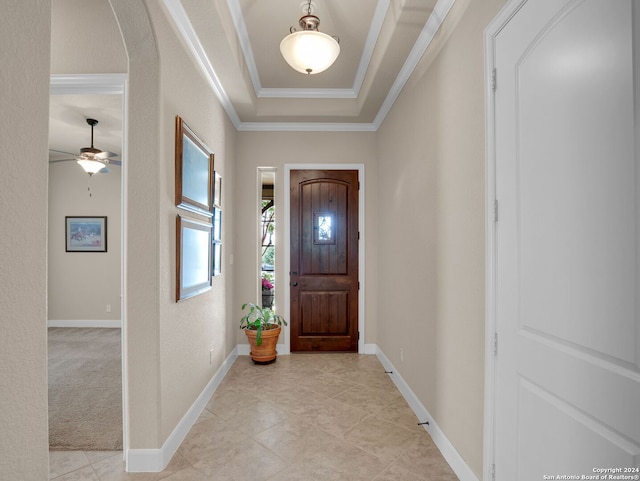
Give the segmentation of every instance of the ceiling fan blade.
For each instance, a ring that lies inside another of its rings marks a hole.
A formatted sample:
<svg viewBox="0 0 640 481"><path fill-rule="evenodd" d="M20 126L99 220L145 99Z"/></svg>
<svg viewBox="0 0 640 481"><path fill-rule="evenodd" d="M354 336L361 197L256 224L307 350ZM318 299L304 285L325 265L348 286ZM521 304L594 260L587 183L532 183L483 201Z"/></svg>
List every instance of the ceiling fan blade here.
<svg viewBox="0 0 640 481"><path fill-rule="evenodd" d="M122 161L118 160L110 160L108 161L109 165L111 165L122 166Z"/></svg>
<svg viewBox="0 0 640 481"><path fill-rule="evenodd" d="M68 155L74 156L78 154L68 152L55 149L49 149L49 152L54 152L63 154Z"/></svg>
<svg viewBox="0 0 640 481"><path fill-rule="evenodd" d="M61 159L49 160L49 163L68 162L71 161L77 161L77 158L73 157L75 158L63 159Z"/></svg>
<svg viewBox="0 0 640 481"><path fill-rule="evenodd" d="M101 151L103 152L96 153L95 156L96 158L101 159L107 159L112 157L116 157L118 154L111 152L105 151Z"/></svg>

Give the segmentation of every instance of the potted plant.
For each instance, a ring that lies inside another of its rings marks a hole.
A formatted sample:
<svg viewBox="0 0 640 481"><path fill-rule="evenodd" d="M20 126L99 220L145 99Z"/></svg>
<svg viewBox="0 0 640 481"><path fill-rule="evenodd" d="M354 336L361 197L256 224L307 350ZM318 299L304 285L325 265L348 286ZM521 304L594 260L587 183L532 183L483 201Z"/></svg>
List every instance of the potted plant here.
<svg viewBox="0 0 640 481"><path fill-rule="evenodd" d="M273 304L274 296L274 287L273 283L269 277L264 273L261 281L262 291L262 308L272 308Z"/></svg>
<svg viewBox="0 0 640 481"><path fill-rule="evenodd" d="M240 329L243 329L249 341L251 348L250 354L253 361L257 363L268 363L274 361L277 356L276 346L282 325L287 325L285 319L268 308L264 308L252 303L246 303L242 305L242 310L248 309L247 314L242 317L240 321Z"/></svg>

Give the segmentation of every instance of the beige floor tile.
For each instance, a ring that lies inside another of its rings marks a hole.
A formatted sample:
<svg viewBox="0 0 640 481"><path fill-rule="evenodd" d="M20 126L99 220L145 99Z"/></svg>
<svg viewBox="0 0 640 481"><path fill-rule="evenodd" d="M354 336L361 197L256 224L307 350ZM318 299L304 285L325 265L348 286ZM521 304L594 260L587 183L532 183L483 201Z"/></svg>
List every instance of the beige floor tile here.
<svg viewBox="0 0 640 481"><path fill-rule="evenodd" d="M269 481L324 481L320 479L315 478L308 474L303 472L301 468L297 466L290 466L283 471L276 474L273 477L269 478Z"/></svg>
<svg viewBox="0 0 640 481"><path fill-rule="evenodd" d="M93 468L97 475L100 481L158 481L167 477L190 466L178 453L172 459L167 467L161 473L127 473L125 470L125 464L121 456L113 456L93 464Z"/></svg>
<svg viewBox="0 0 640 481"><path fill-rule="evenodd" d="M373 454L387 463L391 462L410 448L420 439L421 435L417 432L405 429L394 424L380 420L374 415L367 418L350 431L345 436L345 440L369 453ZM421 436L427 436L426 432Z"/></svg>
<svg viewBox="0 0 640 481"><path fill-rule="evenodd" d="M364 386L358 384L345 391L342 392L333 398L367 413L371 414L375 413L392 404L398 403L403 399L397 390L372 386Z"/></svg>
<svg viewBox="0 0 640 481"><path fill-rule="evenodd" d="M87 458L92 465L107 458L114 456L119 457L120 460L124 459L122 451L85 451L84 453Z"/></svg>
<svg viewBox="0 0 640 481"><path fill-rule="evenodd" d="M425 436L412 446L395 460L393 464L427 481L460 481L444 459L430 437Z"/></svg>
<svg viewBox="0 0 640 481"><path fill-rule="evenodd" d="M50 452L50 474L59 481L346 481L454 481L458 479L440 453L375 356L352 354L292 354L279 357L277 362L266 366L253 364L246 355L238 358L191 429L166 469L160 473L126 473L121 452Z"/></svg>
<svg viewBox="0 0 640 481"><path fill-rule="evenodd" d="M84 453L80 451L49 451L49 478L52 479L90 465L89 461Z"/></svg>
<svg viewBox="0 0 640 481"><path fill-rule="evenodd" d="M57 481L100 481L96 474L95 474L93 469L90 465L85 467L84 467L67 474L54 478Z"/></svg>
<svg viewBox="0 0 640 481"><path fill-rule="evenodd" d="M192 467L189 467L185 469L171 475L164 479L163 481L212 481L213 478L209 477L204 473Z"/></svg>
<svg viewBox="0 0 640 481"><path fill-rule="evenodd" d="M414 475L396 466L392 465L383 472L380 476L376 477L374 481L425 481L424 479Z"/></svg>
<svg viewBox="0 0 640 481"><path fill-rule="evenodd" d="M195 463L194 467L212 480L237 481L265 481L288 468L285 461L252 439L241 443L218 448L211 451L208 456Z"/></svg>
<svg viewBox="0 0 640 481"><path fill-rule="evenodd" d="M325 481L370 481L383 472L388 465L376 457L363 451L349 443L338 439L327 445L306 457L295 465L312 478Z"/></svg>
<svg viewBox="0 0 640 481"><path fill-rule="evenodd" d="M327 399L321 406L314 410L305 413L306 419L315 425L328 433L341 438L349 431L365 418L369 415L365 412L333 399Z"/></svg>
<svg viewBox="0 0 640 481"><path fill-rule="evenodd" d="M218 418L214 418L196 424L193 426L178 449L178 454L191 464L194 464L208 457L213 450L243 441L249 437L247 433L242 431L238 431L234 426Z"/></svg>
<svg viewBox="0 0 640 481"><path fill-rule="evenodd" d="M291 464L302 461L308 456L321 449L325 446L335 441L335 437L330 435L301 418L291 418L256 435L252 438L276 454L288 463Z"/></svg>
<svg viewBox="0 0 640 481"><path fill-rule="evenodd" d="M424 433L426 432L423 426L419 425L420 421L416 416L412 409L407 404L404 399L401 399L397 402L392 404L377 412L376 415L381 419L420 433Z"/></svg>

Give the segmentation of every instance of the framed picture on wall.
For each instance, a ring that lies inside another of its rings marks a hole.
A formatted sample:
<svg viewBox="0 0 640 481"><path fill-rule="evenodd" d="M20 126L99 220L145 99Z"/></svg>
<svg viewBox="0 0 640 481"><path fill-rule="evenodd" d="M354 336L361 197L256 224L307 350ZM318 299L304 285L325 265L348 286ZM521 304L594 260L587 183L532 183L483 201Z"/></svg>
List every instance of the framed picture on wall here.
<svg viewBox="0 0 640 481"><path fill-rule="evenodd" d="M189 219L178 215L176 219L176 302L203 293L211 288L212 266L212 248L212 224Z"/></svg>
<svg viewBox="0 0 640 481"><path fill-rule="evenodd" d="M212 257L212 275L216 276L221 274L222 264L222 211L218 208L214 208L213 221Z"/></svg>
<svg viewBox="0 0 640 481"><path fill-rule="evenodd" d="M217 171L214 171L214 197L213 204L217 207L221 207L222 191L221 193L222 185L222 179L220 175Z"/></svg>
<svg viewBox="0 0 640 481"><path fill-rule="evenodd" d="M67 216L65 218L66 252L107 252L107 216L89 216L85 217Z"/></svg>
<svg viewBox="0 0 640 481"><path fill-rule="evenodd" d="M211 216L213 207L213 178L214 154L196 135L179 116L176 116L175 161L175 202L178 207L205 215Z"/></svg>

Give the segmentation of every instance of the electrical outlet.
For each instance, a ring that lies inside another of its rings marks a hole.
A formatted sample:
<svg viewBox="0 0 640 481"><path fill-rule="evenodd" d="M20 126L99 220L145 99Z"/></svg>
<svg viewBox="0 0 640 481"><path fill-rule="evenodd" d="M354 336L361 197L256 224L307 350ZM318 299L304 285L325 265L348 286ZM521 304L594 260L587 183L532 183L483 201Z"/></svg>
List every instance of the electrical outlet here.
<svg viewBox="0 0 640 481"><path fill-rule="evenodd" d="M109 313L111 312L111 306L112 305L108 304L106 306L106 312Z"/></svg>
<svg viewBox="0 0 640 481"><path fill-rule="evenodd" d="M403 362L404 362L404 352L402 348L400 350L400 361Z"/></svg>
<svg viewBox="0 0 640 481"><path fill-rule="evenodd" d="M213 364L214 358L214 349L210 349L210 365Z"/></svg>

